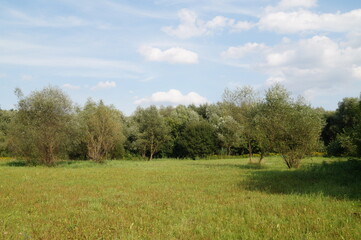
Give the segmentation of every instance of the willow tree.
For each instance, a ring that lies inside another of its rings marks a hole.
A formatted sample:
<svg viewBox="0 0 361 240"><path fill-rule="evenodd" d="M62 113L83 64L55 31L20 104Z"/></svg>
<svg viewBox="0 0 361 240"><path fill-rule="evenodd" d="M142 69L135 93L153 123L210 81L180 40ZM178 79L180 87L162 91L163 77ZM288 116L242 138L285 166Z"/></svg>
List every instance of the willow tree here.
<svg viewBox="0 0 361 240"><path fill-rule="evenodd" d="M101 101L97 103L91 100L88 100L81 114L81 118L83 122L84 130L84 140L86 144L87 148L87 154L89 158L97 162L103 162L116 147L123 144L124 140L122 119L122 115L120 111L116 110L113 106L107 106Z"/></svg>
<svg viewBox="0 0 361 240"><path fill-rule="evenodd" d="M226 89L223 94L223 101L228 109L228 113L240 126L242 130L241 132L242 138L246 140L250 163L252 161L253 153L253 144L257 138L257 134L254 121L257 108L260 102L260 99L257 92L251 87L246 86L241 88L237 88L233 90Z"/></svg>
<svg viewBox="0 0 361 240"><path fill-rule="evenodd" d="M47 87L40 91L35 91L25 98L19 89L16 90L19 100L16 113L11 124L9 135L9 139L11 147L17 156L22 157L29 161L33 161L48 165L53 165L58 157L65 155L68 144L71 139L68 137L72 130L72 122L74 111L72 103L69 97L62 92L59 88L53 87Z"/></svg>
<svg viewBox="0 0 361 240"><path fill-rule="evenodd" d="M259 113L256 118L257 126L262 134L263 134L262 141L265 141L264 145L281 154L288 168L299 168L302 159L308 154L315 150L319 145L320 136L323 125L323 121L319 112L308 105L300 98L296 100L292 99L289 92L282 86L278 84L272 87L266 92L266 96L264 101L260 107Z"/></svg>

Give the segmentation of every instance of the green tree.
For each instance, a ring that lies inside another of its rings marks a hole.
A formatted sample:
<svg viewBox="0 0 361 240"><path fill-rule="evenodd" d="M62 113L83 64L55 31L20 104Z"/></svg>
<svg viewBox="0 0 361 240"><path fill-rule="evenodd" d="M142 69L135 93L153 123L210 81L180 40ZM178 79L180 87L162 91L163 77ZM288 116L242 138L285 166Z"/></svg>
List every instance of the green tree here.
<svg viewBox="0 0 361 240"><path fill-rule="evenodd" d="M136 125L136 131L137 131L135 144L144 157L148 154L148 160L152 160L154 156L162 147L166 142L171 140L170 131L169 127L166 125L164 117L159 113L158 109L154 106L151 106L145 109L138 108L134 114L133 117L134 124Z"/></svg>
<svg viewBox="0 0 361 240"><path fill-rule="evenodd" d="M72 103L68 96L63 93L59 88L53 87L47 87L40 91L35 91L25 98L22 94L20 90L16 89L19 99L16 113L11 124L11 128L9 133L11 146L17 156L23 157L29 160L52 166L57 158L66 154L68 145L70 140L69 136L72 130L72 125L74 110Z"/></svg>
<svg viewBox="0 0 361 240"><path fill-rule="evenodd" d="M9 156L10 154L8 147L8 134L11 121L15 113L13 110L1 110L0 108L0 156Z"/></svg>
<svg viewBox="0 0 361 240"><path fill-rule="evenodd" d="M197 157L205 157L215 152L216 147L215 134L215 130L213 126L205 120L202 120L198 122L190 122L181 134L176 143L175 150L177 157L191 157L193 160Z"/></svg>
<svg viewBox="0 0 361 240"><path fill-rule="evenodd" d="M113 106L107 106L101 101L97 103L91 100L88 100L84 107L83 111L81 113L81 118L83 122L84 126L84 139L86 143L87 149L87 154L89 158L97 162L104 162L105 159L110 157L111 153L118 148L122 148L124 140L123 128L123 124L122 113L114 108Z"/></svg>
<svg viewBox="0 0 361 240"><path fill-rule="evenodd" d="M278 84L267 90L265 101L262 103L260 113L257 117L258 125L262 133L264 134L263 141L267 141L265 144L282 155L288 168L295 168L299 167L301 160L308 154L319 146L320 133L323 126L322 117L319 112L308 105L302 99L294 100L291 98L289 92L282 86Z"/></svg>
<svg viewBox="0 0 361 240"><path fill-rule="evenodd" d="M361 123L361 113L360 100L356 98L345 98L340 102L339 102L337 110L334 112L329 114L326 119L327 124L323 130L322 135L323 138L327 147L328 154L338 156L342 155L353 156L358 155L360 147L359 146L360 139L359 135L359 131Z"/></svg>
<svg viewBox="0 0 361 240"><path fill-rule="evenodd" d="M208 106L207 112L208 120L215 128L218 143L222 149L221 150L222 154L225 150L227 155L231 155L232 151L232 148L243 146L245 144L242 135L243 130L241 125L231 116L229 115L228 108L227 104L219 103L213 104Z"/></svg>
<svg viewBox="0 0 361 240"><path fill-rule="evenodd" d="M246 87L238 88L232 91L233 90L226 89L223 94L223 101L228 109L228 114L235 120L236 120L241 127L242 131L242 137L246 140L249 156L250 161L252 161L253 153L253 146L257 139L257 134L254 120L255 118L257 108L260 102L259 94L251 87L247 86Z"/></svg>

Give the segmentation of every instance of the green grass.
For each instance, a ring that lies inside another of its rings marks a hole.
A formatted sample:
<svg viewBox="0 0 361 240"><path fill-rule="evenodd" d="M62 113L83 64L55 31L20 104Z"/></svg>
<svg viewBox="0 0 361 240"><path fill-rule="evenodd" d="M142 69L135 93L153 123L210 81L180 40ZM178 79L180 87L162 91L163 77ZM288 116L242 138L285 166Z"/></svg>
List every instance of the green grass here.
<svg viewBox="0 0 361 240"><path fill-rule="evenodd" d="M210 160L159 160L151 162L131 161L111 161L105 164L97 164L90 162L64 162L52 168L39 166L27 167L21 162L6 160L0 161L0 239L361 239L361 162L321 158L306 159L303 163L303 167L297 170L288 170L279 157L269 157L262 166L248 164L248 159Z"/></svg>

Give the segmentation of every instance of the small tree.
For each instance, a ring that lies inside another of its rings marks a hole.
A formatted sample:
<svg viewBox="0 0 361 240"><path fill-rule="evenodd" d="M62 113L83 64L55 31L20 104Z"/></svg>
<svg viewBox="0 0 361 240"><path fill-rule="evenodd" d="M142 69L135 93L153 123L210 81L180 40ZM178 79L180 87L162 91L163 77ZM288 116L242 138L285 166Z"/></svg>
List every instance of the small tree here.
<svg viewBox="0 0 361 240"><path fill-rule="evenodd" d="M122 130L122 114L112 106L107 106L101 101L98 103L93 102L92 100L88 100L81 114L85 129L85 140L87 148L88 157L93 160L97 162L103 162L109 155L119 144L123 144L124 140L124 136Z"/></svg>
<svg viewBox="0 0 361 240"><path fill-rule="evenodd" d="M261 106L261 109L257 118L258 126L264 137L260 138L265 141L263 144L270 147L276 152L281 153L288 168L298 168L302 159L317 147L319 142L321 130L323 126L322 118L319 112L309 106L301 99L294 101L284 87L280 85L275 85L267 91L265 100Z"/></svg>
<svg viewBox="0 0 361 240"><path fill-rule="evenodd" d="M51 87L47 87L40 91L33 91L28 97L24 97L19 89L16 90L19 100L16 113L11 124L10 134L10 143L12 148L17 155L25 158L29 161L35 161L43 164L50 165L54 164L56 158L65 153L67 145L70 140L68 136L72 130L73 108L71 100L59 88Z"/></svg>
<svg viewBox="0 0 361 240"><path fill-rule="evenodd" d="M169 127L165 123L164 117L160 114L158 110L154 105L146 109L138 108L133 116L134 124L135 122L138 131L136 143L138 149L144 157L147 153L149 157L148 160L152 160L155 154L161 149L162 145L171 139Z"/></svg>

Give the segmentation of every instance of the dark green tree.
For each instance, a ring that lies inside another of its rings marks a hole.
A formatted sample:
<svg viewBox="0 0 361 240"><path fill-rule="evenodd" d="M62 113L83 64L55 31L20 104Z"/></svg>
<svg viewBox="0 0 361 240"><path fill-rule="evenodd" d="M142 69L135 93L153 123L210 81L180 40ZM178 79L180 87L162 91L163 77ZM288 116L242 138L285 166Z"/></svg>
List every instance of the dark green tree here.
<svg viewBox="0 0 361 240"><path fill-rule="evenodd" d="M177 140L175 147L175 152L177 156L182 158L189 157L195 160L197 156L202 158L214 153L216 149L216 139L215 128L211 124L204 120L197 122L190 122L186 127Z"/></svg>

